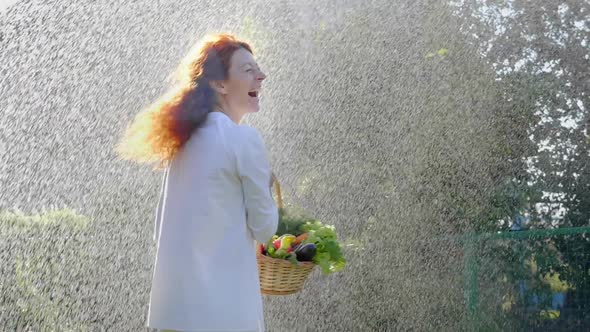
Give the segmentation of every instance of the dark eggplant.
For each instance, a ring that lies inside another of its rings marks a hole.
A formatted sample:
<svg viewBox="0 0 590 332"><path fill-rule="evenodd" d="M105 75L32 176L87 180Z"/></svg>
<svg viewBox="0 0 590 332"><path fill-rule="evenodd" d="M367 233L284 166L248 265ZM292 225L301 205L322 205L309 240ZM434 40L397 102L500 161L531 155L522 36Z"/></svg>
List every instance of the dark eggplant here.
<svg viewBox="0 0 590 332"><path fill-rule="evenodd" d="M312 261L313 257L315 256L316 252L317 249L315 244L313 243L307 243L305 244L301 244L295 247L294 251L296 255L298 261Z"/></svg>

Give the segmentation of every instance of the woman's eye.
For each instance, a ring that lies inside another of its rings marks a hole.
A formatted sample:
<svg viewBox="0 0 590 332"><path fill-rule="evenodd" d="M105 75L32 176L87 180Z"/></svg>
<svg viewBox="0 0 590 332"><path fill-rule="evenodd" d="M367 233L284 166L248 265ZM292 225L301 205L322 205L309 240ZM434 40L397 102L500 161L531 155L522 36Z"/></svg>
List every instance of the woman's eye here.
<svg viewBox="0 0 590 332"><path fill-rule="evenodd" d="M248 72L254 71L250 68L245 71Z"/></svg>

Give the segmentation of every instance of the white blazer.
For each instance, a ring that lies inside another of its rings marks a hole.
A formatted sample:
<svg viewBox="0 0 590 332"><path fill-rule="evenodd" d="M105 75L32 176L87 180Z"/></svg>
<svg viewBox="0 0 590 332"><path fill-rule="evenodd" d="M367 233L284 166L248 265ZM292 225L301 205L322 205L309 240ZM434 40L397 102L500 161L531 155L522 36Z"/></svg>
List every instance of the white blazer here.
<svg viewBox="0 0 590 332"><path fill-rule="evenodd" d="M225 113L213 112L208 114L204 126L197 129L179 152L165 172L159 201L156 212L154 239L158 245L152 283L147 321L147 327L182 331L264 331L264 320L254 241L265 242L275 234L278 224L278 210L271 193L271 171L266 148L260 135L254 128L235 124Z"/></svg>

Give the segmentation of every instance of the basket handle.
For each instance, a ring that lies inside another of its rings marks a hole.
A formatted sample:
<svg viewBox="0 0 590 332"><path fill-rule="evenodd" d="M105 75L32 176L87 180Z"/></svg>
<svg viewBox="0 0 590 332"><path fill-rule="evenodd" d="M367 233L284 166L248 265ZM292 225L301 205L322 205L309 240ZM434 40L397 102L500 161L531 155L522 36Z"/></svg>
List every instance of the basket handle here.
<svg viewBox="0 0 590 332"><path fill-rule="evenodd" d="M279 181L273 171L272 174L272 180L277 197L277 201L278 207L279 209L283 209L283 203L280 186Z"/></svg>

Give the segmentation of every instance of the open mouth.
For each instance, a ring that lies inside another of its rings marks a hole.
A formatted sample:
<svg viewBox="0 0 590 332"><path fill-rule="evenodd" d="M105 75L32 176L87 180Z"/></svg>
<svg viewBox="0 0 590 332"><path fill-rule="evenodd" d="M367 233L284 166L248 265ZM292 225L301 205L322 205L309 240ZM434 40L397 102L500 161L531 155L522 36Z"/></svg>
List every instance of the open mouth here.
<svg viewBox="0 0 590 332"><path fill-rule="evenodd" d="M258 91L252 91L248 92L248 94L249 96L254 98L258 97Z"/></svg>

